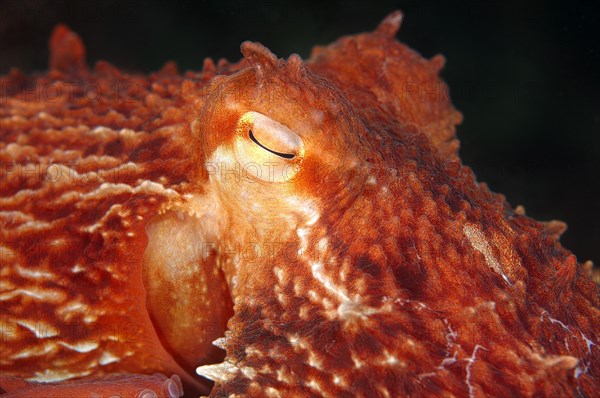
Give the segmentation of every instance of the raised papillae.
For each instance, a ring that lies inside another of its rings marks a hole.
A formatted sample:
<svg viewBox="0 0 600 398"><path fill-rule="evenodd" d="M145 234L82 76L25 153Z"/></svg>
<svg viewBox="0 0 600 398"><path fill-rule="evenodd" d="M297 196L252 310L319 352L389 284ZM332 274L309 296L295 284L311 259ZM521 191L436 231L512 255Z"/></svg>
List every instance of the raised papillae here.
<svg viewBox="0 0 600 398"><path fill-rule="evenodd" d="M445 61L440 55L428 60L394 39L402 18L399 12L389 15L374 32L344 37L329 46L317 47L306 61L295 55L280 60L260 43L244 42L240 63L205 61L202 71L180 74L172 63L151 75L130 74L102 61L88 68L81 39L62 25L56 28L50 41L50 66L47 73L26 75L16 70L1 78L1 188L0 395L7 397L173 397L207 395L218 397L592 397L600 392L600 300L589 262L583 264L558 242L564 224L537 222L480 183L459 158L455 129L462 115L451 106L447 88L438 75Z"/></svg>

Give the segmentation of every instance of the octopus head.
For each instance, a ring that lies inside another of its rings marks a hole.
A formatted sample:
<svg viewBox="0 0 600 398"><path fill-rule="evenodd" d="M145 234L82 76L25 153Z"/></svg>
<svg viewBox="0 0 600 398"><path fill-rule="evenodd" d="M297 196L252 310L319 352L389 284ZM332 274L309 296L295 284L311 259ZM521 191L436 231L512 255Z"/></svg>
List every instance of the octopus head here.
<svg viewBox="0 0 600 398"><path fill-rule="evenodd" d="M212 81L208 98L191 124L194 143L203 156L196 174L197 187L185 205L177 206L154 218L146 228L149 240L144 263L144 279L150 315L163 342L185 368L216 360L221 355L210 343L224 334L227 327L235 329L232 308L237 313L277 276L290 271L300 263L306 265L305 253L313 243L312 232L318 230L323 234L327 228L321 214L328 213L328 219L337 217L350 207L366 180L365 155L361 143L364 127L355 116L343 94L325 80L312 74L295 54L287 61L279 60L261 44L247 42L242 45L242 51L250 66L230 76L219 76ZM208 326L212 333L198 333ZM297 273L310 272L310 265L303 270Z"/></svg>
<svg viewBox="0 0 600 398"><path fill-rule="evenodd" d="M244 245L255 244L263 251L266 243L290 243L298 240L298 228L305 224L315 223L322 211L337 212L349 204L358 190L353 189L364 182L364 154L361 150L360 138L363 128L354 116L343 95L326 81L310 73L303 65L299 57L293 54L287 62L278 59L260 44L247 42L242 45L242 51L252 67L231 76L218 79L213 83L213 90L193 127L206 155L204 170L208 176L207 190L215 195L214 200L222 210L227 227L219 237L223 241Z"/></svg>

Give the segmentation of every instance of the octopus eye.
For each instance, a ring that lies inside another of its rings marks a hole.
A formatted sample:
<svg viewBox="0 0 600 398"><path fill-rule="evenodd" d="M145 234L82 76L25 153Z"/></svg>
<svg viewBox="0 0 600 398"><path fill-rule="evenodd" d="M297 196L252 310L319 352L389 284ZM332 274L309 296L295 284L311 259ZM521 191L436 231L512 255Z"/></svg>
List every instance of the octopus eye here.
<svg viewBox="0 0 600 398"><path fill-rule="evenodd" d="M258 112L251 111L245 113L238 122L234 148L236 158L254 179L271 182L283 182L288 181L296 175L299 169L299 164L304 154L304 146L301 137L296 133L286 126Z"/></svg>

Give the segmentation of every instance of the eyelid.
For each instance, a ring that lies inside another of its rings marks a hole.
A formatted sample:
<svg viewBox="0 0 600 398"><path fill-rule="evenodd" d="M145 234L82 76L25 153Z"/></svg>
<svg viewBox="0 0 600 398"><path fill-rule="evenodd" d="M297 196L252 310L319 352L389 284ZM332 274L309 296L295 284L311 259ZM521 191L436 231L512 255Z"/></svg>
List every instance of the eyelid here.
<svg viewBox="0 0 600 398"><path fill-rule="evenodd" d="M250 130L252 135L249 138L264 149L288 159L303 155L303 142L299 135L284 125L258 112L251 111L244 114L241 121L248 126L246 133L250 135Z"/></svg>

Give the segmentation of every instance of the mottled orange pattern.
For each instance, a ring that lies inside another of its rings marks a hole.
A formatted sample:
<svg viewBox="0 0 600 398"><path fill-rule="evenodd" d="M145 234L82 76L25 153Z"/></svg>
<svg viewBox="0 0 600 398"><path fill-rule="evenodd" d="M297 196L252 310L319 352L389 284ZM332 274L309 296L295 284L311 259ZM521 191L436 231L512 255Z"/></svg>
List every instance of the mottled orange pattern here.
<svg viewBox="0 0 600 398"><path fill-rule="evenodd" d="M82 41L65 27L57 27L51 39L50 71L29 77L15 70L1 78L1 255L0 330L2 334L0 386L8 396L72 396L172 397L202 393L215 397L418 397L597 396L600 385L600 298L587 266L558 243L564 224L536 222L476 180L471 170L460 163L455 128L462 116L450 104L447 87L437 76L445 61L439 55L428 61L395 39L402 15L392 12L374 32L345 37L328 46L316 48L306 62L294 55L282 61L258 43L242 43L243 60L236 64L206 60L202 72L179 73L173 63L149 76L126 73L103 61L88 70Z"/></svg>

